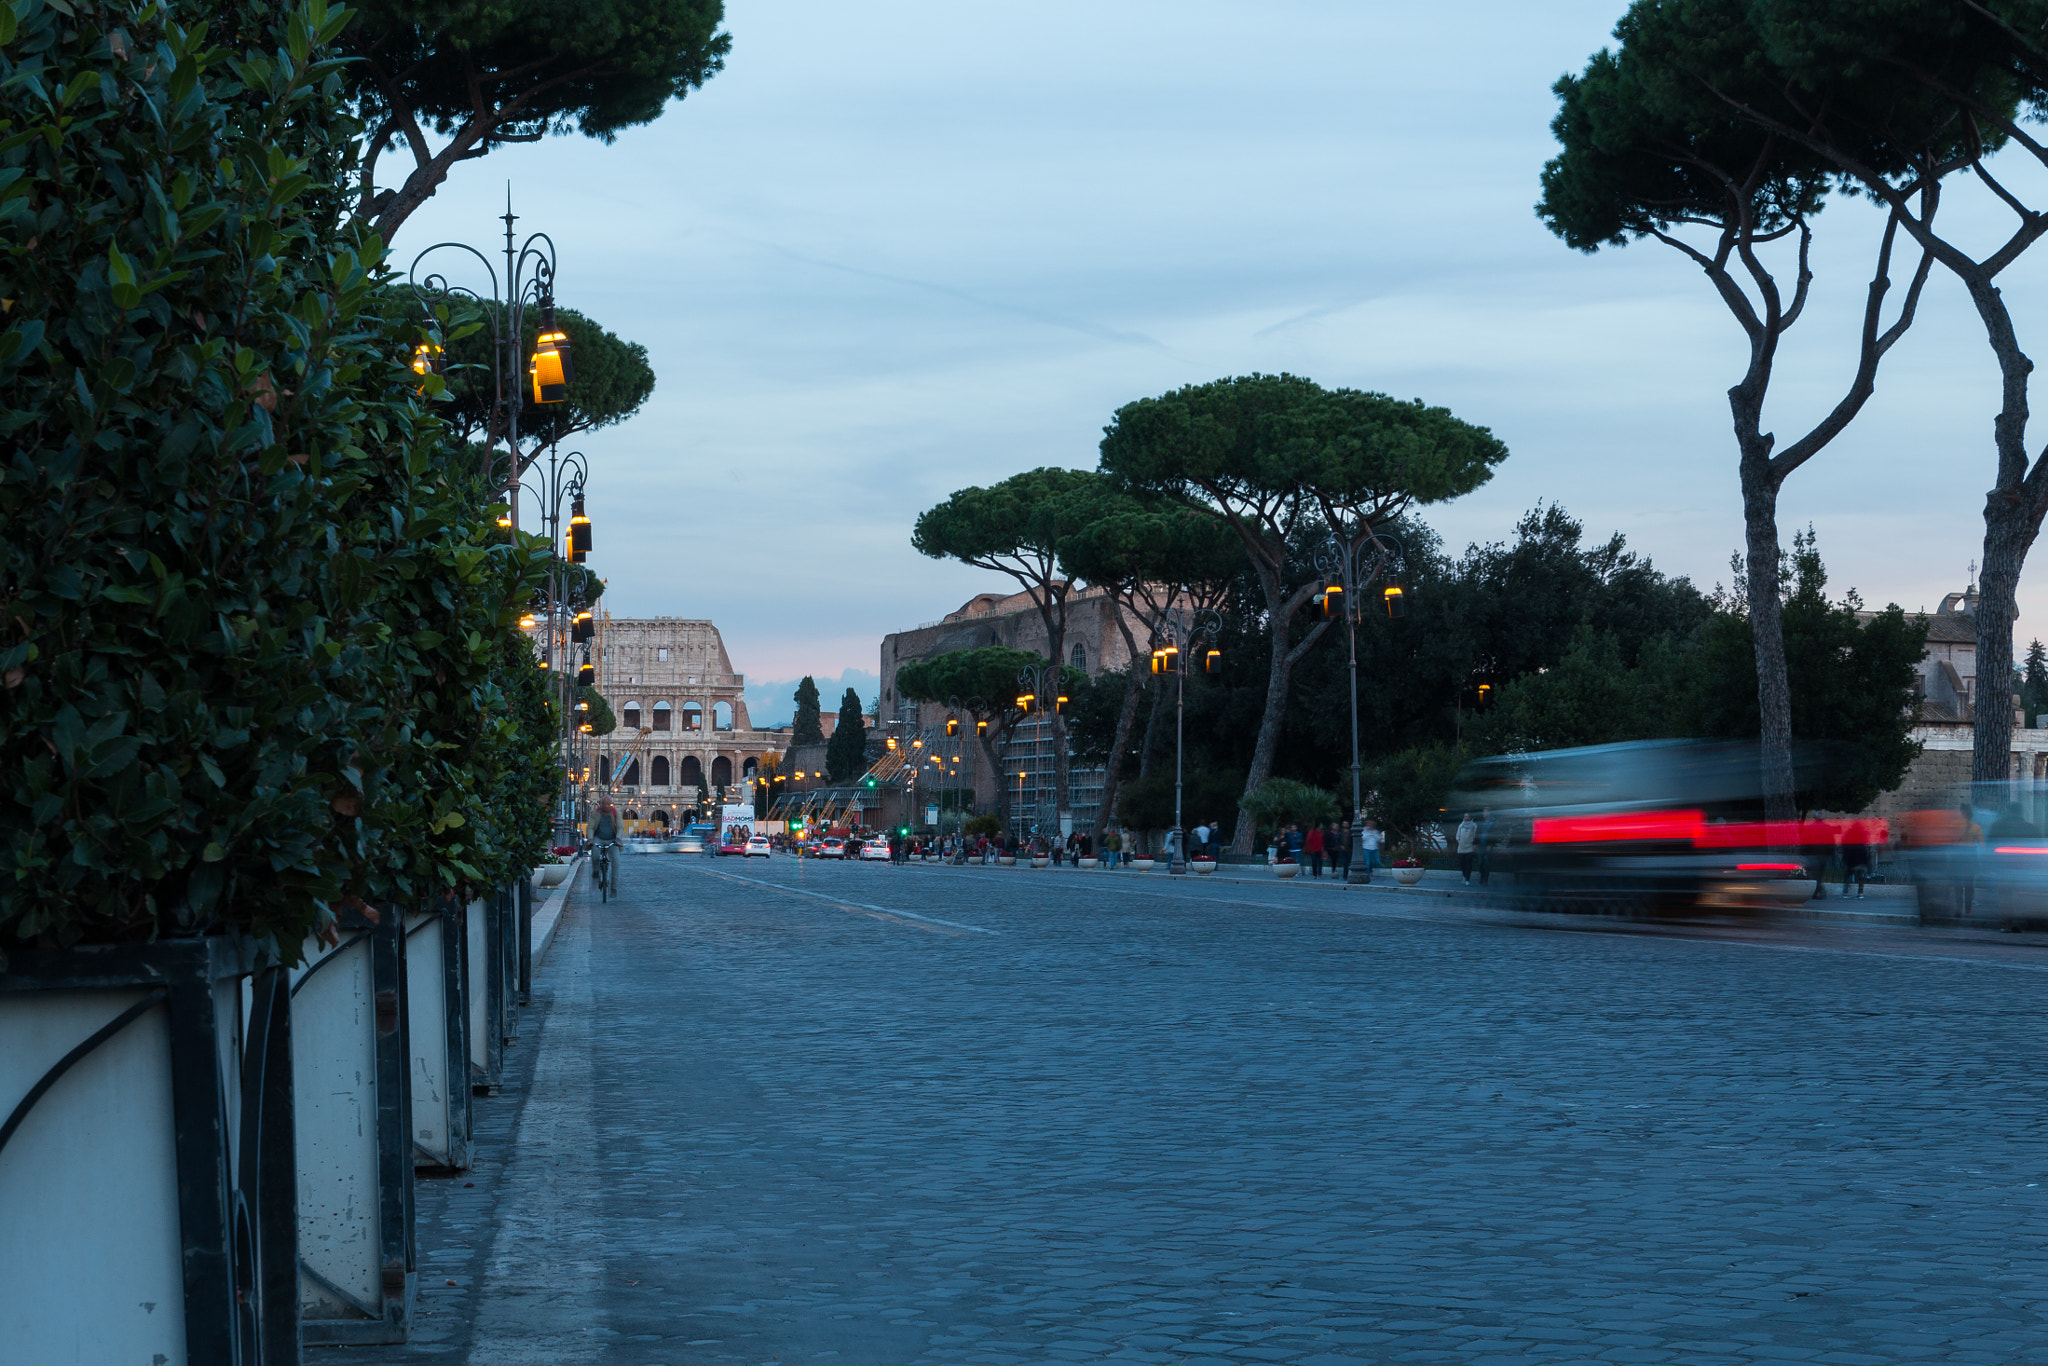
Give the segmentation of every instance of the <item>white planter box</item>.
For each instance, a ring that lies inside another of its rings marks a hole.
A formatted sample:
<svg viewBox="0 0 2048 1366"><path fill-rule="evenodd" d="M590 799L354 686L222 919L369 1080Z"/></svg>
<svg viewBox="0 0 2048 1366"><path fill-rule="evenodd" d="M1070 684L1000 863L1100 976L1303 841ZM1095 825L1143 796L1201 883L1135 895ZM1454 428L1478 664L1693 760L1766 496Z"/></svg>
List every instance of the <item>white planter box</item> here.
<svg viewBox="0 0 2048 1366"><path fill-rule="evenodd" d="M1014 855L1003 854L999 856L998 861L1001 866L1013 866L1017 860Z"/></svg>
<svg viewBox="0 0 2048 1366"><path fill-rule="evenodd" d="M1190 861L1189 866L1194 873L1201 874L1214 873L1216 866L1215 860L1210 859L1195 859Z"/></svg>
<svg viewBox="0 0 2048 1366"><path fill-rule="evenodd" d="M1397 883L1403 886L1415 886L1421 881L1426 870L1420 867L1396 867L1391 870Z"/></svg>
<svg viewBox="0 0 2048 1366"><path fill-rule="evenodd" d="M1276 876L1282 879L1290 879L1296 877L1299 872L1299 864L1291 861L1275 862L1272 866Z"/></svg>
<svg viewBox="0 0 2048 1366"><path fill-rule="evenodd" d="M1099 861L1096 857L1088 856L1083 856L1077 860L1078 866L1083 869L1093 869L1097 867Z"/></svg>
<svg viewBox="0 0 2048 1366"><path fill-rule="evenodd" d="M574 864L566 863L540 865L535 871L534 880L541 890L557 888L568 879L574 868Z"/></svg>
<svg viewBox="0 0 2048 1366"><path fill-rule="evenodd" d="M470 1166L470 1092L468 1082L467 1012L464 1006L464 944L462 919L437 909L406 916L406 1010L408 1027L410 1143L416 1167L462 1171Z"/></svg>
<svg viewBox="0 0 2048 1366"><path fill-rule="evenodd" d="M52 951L17 951L0 990L0 1125L13 1124L0 1138L0 1358L27 1363L149 1362L153 1366L297 1366L299 1345L290 1014L282 972L257 972L245 944L209 938ZM240 1292L236 1267L246 1267L251 1289Z"/></svg>
<svg viewBox="0 0 2048 1366"><path fill-rule="evenodd" d="M1031 857L1030 862L1030 866L1036 869L1048 867L1051 861L1049 856L1045 855L1036 855Z"/></svg>
<svg viewBox="0 0 2048 1366"><path fill-rule="evenodd" d="M304 1339L308 1343L402 1342L406 1339L417 1282L412 1232L412 1169L408 1093L409 1056L404 1017L405 937L394 908L374 923L347 915L338 946L308 941L305 964L292 972L293 1059L298 1196L299 1260Z"/></svg>
<svg viewBox="0 0 2048 1366"><path fill-rule="evenodd" d="M1132 860L1132 867L1139 872L1151 871L1155 865L1155 860L1149 857L1139 857Z"/></svg>

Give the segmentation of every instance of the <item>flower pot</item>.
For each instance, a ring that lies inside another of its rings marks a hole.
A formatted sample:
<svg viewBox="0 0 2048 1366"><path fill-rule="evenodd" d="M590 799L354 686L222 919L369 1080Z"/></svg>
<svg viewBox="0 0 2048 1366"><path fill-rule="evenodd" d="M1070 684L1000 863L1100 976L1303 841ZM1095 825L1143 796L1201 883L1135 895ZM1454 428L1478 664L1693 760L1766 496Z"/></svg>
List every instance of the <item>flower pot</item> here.
<svg viewBox="0 0 2048 1366"><path fill-rule="evenodd" d="M998 861L1000 865L1005 867L1012 866L1016 863L1016 856L1009 854L1004 854L999 856Z"/></svg>
<svg viewBox="0 0 2048 1366"><path fill-rule="evenodd" d="M1297 876L1299 871L1299 863L1291 861L1277 861L1272 866L1276 876L1282 879L1291 879Z"/></svg>
<svg viewBox="0 0 2048 1366"><path fill-rule="evenodd" d="M1030 866L1035 869L1048 867L1051 861L1049 855L1033 855L1030 860Z"/></svg>
<svg viewBox="0 0 2048 1366"><path fill-rule="evenodd" d="M1216 868L1216 860L1208 858L1196 858L1191 860L1189 866L1194 873L1201 874L1213 873Z"/></svg>
<svg viewBox="0 0 2048 1366"><path fill-rule="evenodd" d="M1416 885L1421 881L1426 870L1421 867L1394 867L1391 871L1399 885L1411 887Z"/></svg>
<svg viewBox="0 0 2048 1366"><path fill-rule="evenodd" d="M574 866L572 863L565 862L557 864L544 864L535 869L535 879L540 889L552 889L561 885L569 876Z"/></svg>
<svg viewBox="0 0 2048 1366"><path fill-rule="evenodd" d="M1141 856L1131 860L1131 865L1134 870L1140 872L1151 871L1155 865L1155 859Z"/></svg>
<svg viewBox="0 0 2048 1366"><path fill-rule="evenodd" d="M1099 861L1096 857L1090 856L1082 856L1077 861L1079 867L1083 869L1095 869L1098 865Z"/></svg>

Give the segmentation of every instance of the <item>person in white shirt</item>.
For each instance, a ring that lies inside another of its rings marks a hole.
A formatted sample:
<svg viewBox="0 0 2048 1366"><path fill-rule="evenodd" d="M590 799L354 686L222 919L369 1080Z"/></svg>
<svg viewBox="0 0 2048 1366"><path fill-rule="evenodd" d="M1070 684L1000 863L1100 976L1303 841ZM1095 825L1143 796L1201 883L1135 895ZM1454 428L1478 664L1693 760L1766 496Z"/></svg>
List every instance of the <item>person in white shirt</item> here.
<svg viewBox="0 0 2048 1366"><path fill-rule="evenodd" d="M1477 852L1479 828L1473 814L1467 812L1456 830L1456 850L1459 868L1465 883L1470 883Z"/></svg>
<svg viewBox="0 0 2048 1366"><path fill-rule="evenodd" d="M1206 852L1211 836L1210 827L1205 823L1199 823L1192 832L1195 843L1195 849L1197 853Z"/></svg>
<svg viewBox="0 0 2048 1366"><path fill-rule="evenodd" d="M1363 881L1370 882L1377 865L1382 843L1382 833L1378 828L1375 821L1367 819L1358 837L1364 865L1364 874Z"/></svg>

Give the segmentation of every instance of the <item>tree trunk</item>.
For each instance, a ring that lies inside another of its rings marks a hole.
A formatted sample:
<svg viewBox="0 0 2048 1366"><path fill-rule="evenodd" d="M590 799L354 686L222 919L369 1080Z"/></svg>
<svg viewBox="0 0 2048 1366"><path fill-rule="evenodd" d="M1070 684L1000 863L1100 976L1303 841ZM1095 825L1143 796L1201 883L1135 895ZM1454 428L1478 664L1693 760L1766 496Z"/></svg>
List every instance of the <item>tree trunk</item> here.
<svg viewBox="0 0 2048 1366"><path fill-rule="evenodd" d="M1126 685L1103 782L1096 824L1098 838L1114 821L1114 804L1120 784L1120 770L1133 727L1145 676L1136 672L1137 652L1133 647Z"/></svg>
<svg viewBox="0 0 2048 1366"><path fill-rule="evenodd" d="M1760 718L1760 775L1767 821L1796 820L1789 677L1784 648L1780 586L1781 547L1775 517L1778 488L1769 468L1769 440L1757 435L1754 421L1742 432L1742 404L1731 395L1737 409L1738 437L1743 448L1740 470L1745 522L1747 594L1755 655Z"/></svg>
<svg viewBox="0 0 2048 1366"><path fill-rule="evenodd" d="M1152 676L1152 704L1147 726L1141 749L1139 780L1148 777L1165 713L1161 695L1163 688L1159 678Z"/></svg>
<svg viewBox="0 0 2048 1366"><path fill-rule="evenodd" d="M2048 507L2041 469L2029 474L2026 442L2032 362L2020 349L2003 296L1989 278L1964 278L2002 372L2002 406L1993 423L1998 477L1986 500L1983 561L1976 612L1976 674L1972 776L1976 782L2008 782L2011 776L2012 701L2012 628L2017 616L2016 591L2023 565Z"/></svg>
<svg viewBox="0 0 2048 1366"><path fill-rule="evenodd" d="M1244 791L1247 796L1256 791L1270 775L1276 756L1291 676L1293 657L1288 640L1291 614L1284 611L1277 595L1269 589L1270 659L1268 685L1257 740ZM1255 824L1249 813L1240 811L1232 845L1233 852L1239 855L1250 855L1255 838Z"/></svg>
<svg viewBox="0 0 2048 1366"><path fill-rule="evenodd" d="M1977 669L1975 695L1972 777L1977 782L2007 782L2012 778L2011 745L2013 726L2013 626L2016 615L2016 591L2020 573L2041 520L2039 512L2029 516L2024 502L1994 490L1987 500L1983 561L1975 619Z"/></svg>

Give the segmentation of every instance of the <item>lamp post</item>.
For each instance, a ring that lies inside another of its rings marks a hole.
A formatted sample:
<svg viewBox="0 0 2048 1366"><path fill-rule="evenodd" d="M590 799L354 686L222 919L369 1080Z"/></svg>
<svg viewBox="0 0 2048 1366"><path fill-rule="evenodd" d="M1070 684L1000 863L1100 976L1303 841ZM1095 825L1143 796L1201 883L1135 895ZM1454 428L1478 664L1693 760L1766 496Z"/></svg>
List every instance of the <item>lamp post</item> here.
<svg viewBox="0 0 2048 1366"><path fill-rule="evenodd" d="M575 377L571 343L554 318L555 245L545 233L531 233L522 244L517 242L508 186L504 255L504 296L499 296L499 275L486 255L466 243L450 241L433 244L416 255L407 278L430 316L438 299L463 296L483 306L489 317L493 350L493 406L485 444L493 446L502 432L509 455L506 476L500 481L493 458L485 472L488 485L508 495L511 527L517 528L521 474L529 461L519 450L518 418L523 407L564 401ZM452 283L437 270L420 273L427 257L444 250L466 252L481 264L490 281L489 295ZM529 306L539 311L535 351L521 360L525 313ZM439 369L439 348L424 348L415 358L415 370Z"/></svg>
<svg viewBox="0 0 2048 1366"><path fill-rule="evenodd" d="M1173 606L1160 615L1154 625L1151 664L1153 674L1172 674L1176 680L1176 761L1174 826L1170 841L1169 874L1184 874L1186 870L1183 829L1184 723L1185 680L1192 654L1206 642L1213 640L1221 633L1221 617L1214 609ZM1203 652L1203 672L1212 674L1220 661L1220 651L1211 647Z"/></svg>
<svg viewBox="0 0 2048 1366"><path fill-rule="evenodd" d="M557 825L574 822L578 711L575 704L578 688L596 686L596 670L590 651L596 636L595 614L590 604L570 600L565 583L565 564L583 564L593 544L593 526L583 506L589 459L580 451L560 454L558 446L549 446L545 468L534 482L509 489L515 522L522 487L535 498L540 525L545 528L551 550L541 656L544 665L557 680L563 721L564 790ZM569 658L577 645L583 648L572 674ZM570 509L567 523L563 518L565 501Z"/></svg>
<svg viewBox="0 0 2048 1366"><path fill-rule="evenodd" d="M1362 610L1362 591L1384 575L1388 578L1381 595L1387 614L1396 620L1405 617L1405 594L1389 571L1402 552L1395 538L1369 529L1360 537L1338 534L1315 551L1315 564L1325 577L1325 588L1318 598L1326 617L1342 614L1348 637L1351 718L1352 846L1346 881L1357 885L1367 881L1363 856L1362 772L1359 755L1358 676L1356 629Z"/></svg>

